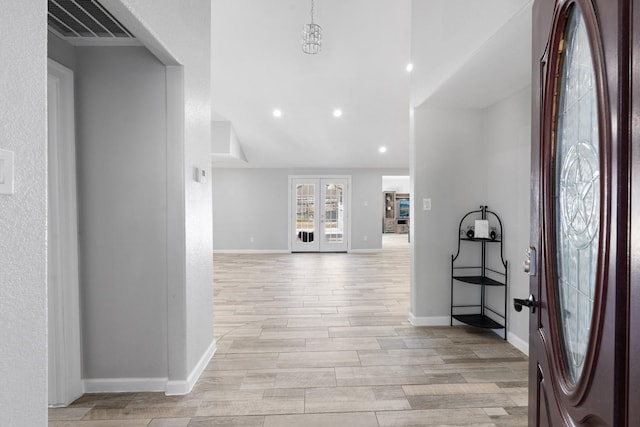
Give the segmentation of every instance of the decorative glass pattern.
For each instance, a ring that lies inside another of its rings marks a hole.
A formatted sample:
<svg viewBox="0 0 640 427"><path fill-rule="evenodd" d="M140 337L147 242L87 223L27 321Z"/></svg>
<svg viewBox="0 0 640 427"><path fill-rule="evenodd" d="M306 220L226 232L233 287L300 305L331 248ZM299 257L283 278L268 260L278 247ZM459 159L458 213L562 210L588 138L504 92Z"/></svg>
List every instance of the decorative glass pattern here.
<svg viewBox="0 0 640 427"><path fill-rule="evenodd" d="M600 212L600 163L597 96L594 84L595 74L590 45L584 20L579 8L574 6L565 28L563 57L556 86L558 95L556 107L556 120L554 158L554 229L556 249L557 284L560 322L568 377L573 384L577 383L582 373L589 341L593 312L598 253Z"/></svg>
<svg viewBox="0 0 640 427"><path fill-rule="evenodd" d="M325 184L324 192L325 196L324 205L324 232L325 230L324 241L330 243L342 243L344 238L344 190L342 184Z"/></svg>
<svg viewBox="0 0 640 427"><path fill-rule="evenodd" d="M314 231L315 232L315 184L298 184L296 187L296 229L297 241L308 243L315 241Z"/></svg>

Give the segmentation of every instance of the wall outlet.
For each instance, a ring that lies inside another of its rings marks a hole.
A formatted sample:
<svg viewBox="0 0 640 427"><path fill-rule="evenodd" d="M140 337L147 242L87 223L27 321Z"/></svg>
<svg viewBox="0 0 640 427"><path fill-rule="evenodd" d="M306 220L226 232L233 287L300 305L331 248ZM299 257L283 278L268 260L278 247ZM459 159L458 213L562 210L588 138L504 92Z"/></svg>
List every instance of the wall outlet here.
<svg viewBox="0 0 640 427"><path fill-rule="evenodd" d="M368 241L368 236L366 235L363 236L363 241Z"/></svg>
<svg viewBox="0 0 640 427"><path fill-rule="evenodd" d="M254 243L255 239L254 241L254 237L250 237L249 240L250 243Z"/></svg>
<svg viewBox="0 0 640 427"><path fill-rule="evenodd" d="M429 198L424 198L423 201L423 210L426 211L430 211L431 209L431 199Z"/></svg>

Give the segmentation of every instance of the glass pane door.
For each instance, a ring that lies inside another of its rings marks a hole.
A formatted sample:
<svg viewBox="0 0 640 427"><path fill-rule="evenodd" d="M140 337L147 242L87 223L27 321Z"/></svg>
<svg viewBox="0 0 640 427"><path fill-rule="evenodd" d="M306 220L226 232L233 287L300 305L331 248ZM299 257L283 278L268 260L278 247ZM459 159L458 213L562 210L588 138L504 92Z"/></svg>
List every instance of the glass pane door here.
<svg viewBox="0 0 640 427"><path fill-rule="evenodd" d="M296 235L299 240L303 242L313 242L315 239L315 213L316 209L315 196L315 184L302 184L296 186Z"/></svg>
<svg viewBox="0 0 640 427"><path fill-rule="evenodd" d="M348 229L347 196L348 178L293 178L291 187L292 191L291 212L292 223L291 234L291 250L295 252L340 252L348 250Z"/></svg>
<svg viewBox="0 0 640 427"><path fill-rule="evenodd" d="M319 217L317 215L318 183L314 180L307 180L305 179L295 183L294 188L295 189L293 202L294 218L294 224L292 250L297 251L319 251L318 232Z"/></svg>
<svg viewBox="0 0 640 427"><path fill-rule="evenodd" d="M598 255L600 215L600 156L597 96L595 86L595 71L584 20L578 7L573 7L565 32L565 50L560 71L556 85L557 89L554 167L554 228L556 251L556 271L555 286L559 301L558 314L564 350L566 374L571 383L576 384L582 373L589 342L593 313Z"/></svg>
<svg viewBox="0 0 640 427"><path fill-rule="evenodd" d="M323 214L321 221L323 231L322 236L321 247L325 250L346 250L345 223L345 184L341 182L336 182L328 180L323 180L322 186Z"/></svg>

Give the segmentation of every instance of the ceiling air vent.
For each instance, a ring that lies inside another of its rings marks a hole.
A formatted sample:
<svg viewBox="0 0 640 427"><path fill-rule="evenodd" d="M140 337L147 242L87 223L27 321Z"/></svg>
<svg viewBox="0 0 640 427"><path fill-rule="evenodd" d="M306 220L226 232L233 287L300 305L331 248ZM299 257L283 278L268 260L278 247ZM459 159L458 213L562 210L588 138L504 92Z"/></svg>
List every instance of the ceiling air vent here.
<svg viewBox="0 0 640 427"><path fill-rule="evenodd" d="M48 23L49 29L71 43L82 41L82 44L103 44L108 41L119 42L127 40L131 41L135 39L131 33L96 0L48 0Z"/></svg>

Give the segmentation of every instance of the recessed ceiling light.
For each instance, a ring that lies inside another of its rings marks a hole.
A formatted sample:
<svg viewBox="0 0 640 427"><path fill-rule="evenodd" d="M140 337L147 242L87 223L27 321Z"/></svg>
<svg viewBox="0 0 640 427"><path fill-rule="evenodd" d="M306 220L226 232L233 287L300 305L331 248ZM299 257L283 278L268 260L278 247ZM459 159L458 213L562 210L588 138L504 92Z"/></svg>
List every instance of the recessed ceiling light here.
<svg viewBox="0 0 640 427"><path fill-rule="evenodd" d="M388 149L384 146L380 146L382 147L379 147L379 152L381 153L385 153L387 150Z"/></svg>
<svg viewBox="0 0 640 427"><path fill-rule="evenodd" d="M335 109L333 112L334 117L341 117L342 115L342 110L338 109Z"/></svg>
<svg viewBox="0 0 640 427"><path fill-rule="evenodd" d="M278 109L274 109L273 111L273 115L274 117L278 117L278 118L282 116L282 111Z"/></svg>
<svg viewBox="0 0 640 427"><path fill-rule="evenodd" d="M407 72L412 72L413 70L413 65L414 64L411 63L407 64L406 69Z"/></svg>

